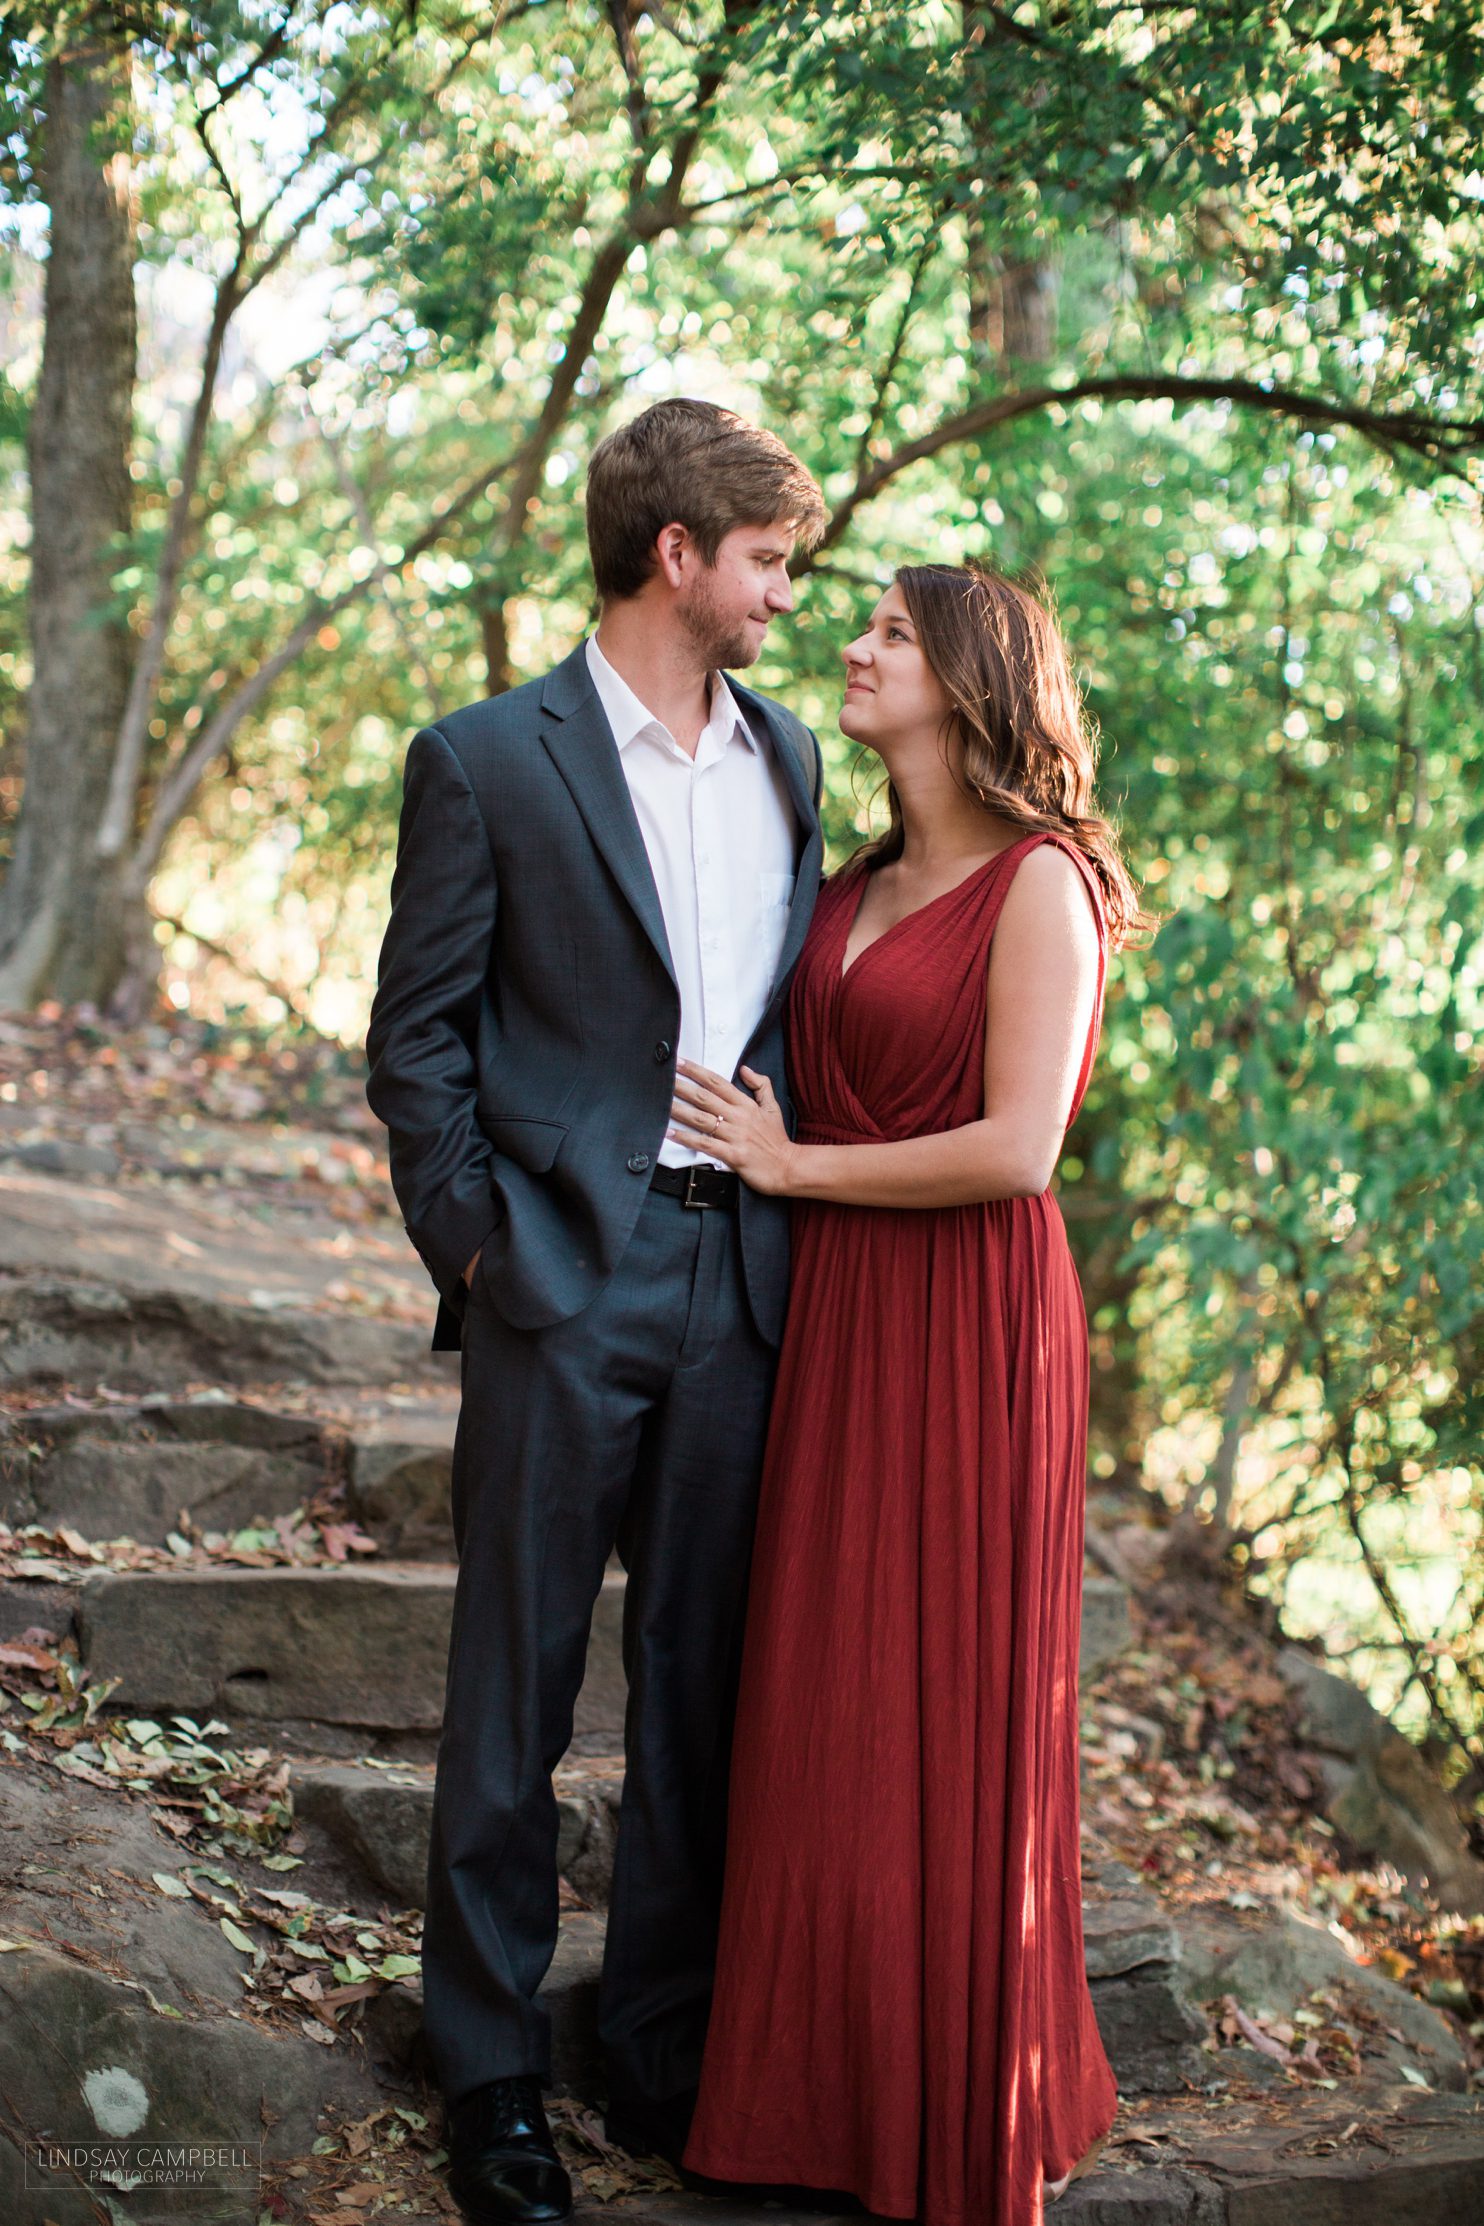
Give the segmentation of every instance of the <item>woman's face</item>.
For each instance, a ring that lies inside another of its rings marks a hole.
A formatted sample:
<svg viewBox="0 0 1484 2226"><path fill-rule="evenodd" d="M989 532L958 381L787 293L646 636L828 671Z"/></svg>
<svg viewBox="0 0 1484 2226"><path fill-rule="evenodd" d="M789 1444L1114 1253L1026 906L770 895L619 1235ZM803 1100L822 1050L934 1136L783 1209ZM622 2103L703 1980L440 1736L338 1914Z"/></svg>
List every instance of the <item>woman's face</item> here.
<svg viewBox="0 0 1484 2226"><path fill-rule="evenodd" d="M931 668L922 649L901 588L894 584L881 598L862 633L843 650L847 684L839 717L840 731L882 755L893 755L893 748L920 736L930 739L936 751L952 707L946 691Z"/></svg>

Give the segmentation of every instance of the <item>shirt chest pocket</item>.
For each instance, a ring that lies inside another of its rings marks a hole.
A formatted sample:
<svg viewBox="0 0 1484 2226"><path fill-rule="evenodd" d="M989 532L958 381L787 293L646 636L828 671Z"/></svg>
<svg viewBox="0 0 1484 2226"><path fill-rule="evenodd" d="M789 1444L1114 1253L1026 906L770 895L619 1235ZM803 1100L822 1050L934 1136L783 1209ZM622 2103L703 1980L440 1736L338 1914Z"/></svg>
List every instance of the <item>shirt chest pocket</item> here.
<svg viewBox="0 0 1484 2226"><path fill-rule="evenodd" d="M763 986L770 984L777 970L786 936L795 883L793 874L775 871L759 872L756 959Z"/></svg>

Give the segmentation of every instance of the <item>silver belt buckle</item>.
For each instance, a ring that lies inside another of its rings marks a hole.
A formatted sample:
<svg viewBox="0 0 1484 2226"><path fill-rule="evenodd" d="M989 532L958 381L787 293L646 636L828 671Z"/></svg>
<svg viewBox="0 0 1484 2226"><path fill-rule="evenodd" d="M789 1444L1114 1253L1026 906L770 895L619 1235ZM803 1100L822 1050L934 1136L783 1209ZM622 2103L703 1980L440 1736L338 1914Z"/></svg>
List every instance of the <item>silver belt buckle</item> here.
<svg viewBox="0 0 1484 2226"><path fill-rule="evenodd" d="M692 1194L696 1191L698 1178L711 1171L698 1162L693 1162L687 1171L687 1185L682 1201L684 1207L705 1210L710 1202L704 1197Z"/></svg>

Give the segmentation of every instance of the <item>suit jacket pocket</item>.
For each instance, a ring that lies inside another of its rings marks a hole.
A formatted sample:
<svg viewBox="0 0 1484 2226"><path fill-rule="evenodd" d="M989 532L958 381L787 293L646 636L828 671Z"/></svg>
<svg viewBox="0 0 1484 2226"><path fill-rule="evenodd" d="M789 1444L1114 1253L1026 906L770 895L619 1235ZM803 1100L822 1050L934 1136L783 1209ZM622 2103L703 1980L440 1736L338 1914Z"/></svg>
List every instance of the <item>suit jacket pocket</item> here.
<svg viewBox="0 0 1484 2226"><path fill-rule="evenodd" d="M540 1173L550 1169L568 1132L568 1124L521 1116L492 1118L485 1115L481 1120L481 1126L496 1150L530 1172Z"/></svg>

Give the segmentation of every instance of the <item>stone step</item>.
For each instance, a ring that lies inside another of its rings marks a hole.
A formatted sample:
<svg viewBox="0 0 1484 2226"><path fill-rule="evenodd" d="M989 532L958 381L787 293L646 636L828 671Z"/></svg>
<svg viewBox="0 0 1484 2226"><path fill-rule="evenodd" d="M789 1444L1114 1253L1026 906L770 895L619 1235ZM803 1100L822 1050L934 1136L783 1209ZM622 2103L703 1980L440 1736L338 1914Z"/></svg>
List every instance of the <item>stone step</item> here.
<svg viewBox="0 0 1484 2226"><path fill-rule="evenodd" d="M198 1528L230 1531L296 1507L335 1479L336 1449L313 1419L279 1414L228 1398L187 1401L161 1397L133 1403L34 1409L12 1418L0 1443L0 1518L14 1526L67 1524L91 1539L129 1538L160 1545L185 1513Z"/></svg>
<svg viewBox="0 0 1484 2226"><path fill-rule="evenodd" d="M381 1422L363 1422L347 1436L346 1511L390 1553L404 1559L451 1559L455 1552L451 1516L452 1452L458 1410L451 1402L443 1413L391 1416Z"/></svg>
<svg viewBox="0 0 1484 2226"><path fill-rule="evenodd" d="M1412 2122L1418 2107L1399 2096L1384 2125L1384 2149L1345 2135L1347 2121L1331 2103L1324 2110L1308 2097L1299 2107L1297 2126L1265 2127L1255 2136L1226 2135L1211 2144L1209 2166L1201 2169L1108 2163L1074 2186L1046 2214L1060 2226L1436 2226L1440 2219L1477 2226L1484 2159L1484 2125L1455 2114L1438 2130ZM754 2200L647 2191L605 2211L630 2226L802 2226L843 2226L843 2219L822 2204L800 2214ZM579 2222L599 2220L606 2212L579 2200L574 2215ZM1333 2154L1292 2155L1294 2140L1332 2149ZM1376 2125L1370 2097L1365 2098L1366 2124Z"/></svg>
<svg viewBox="0 0 1484 2226"><path fill-rule="evenodd" d="M1419 2074L1431 2088L1458 2092L1468 2086L1471 2055L1459 2025L1434 2006L1395 1982L1373 1963L1358 1962L1345 1934L1291 1908L1238 1909L1221 1900L1201 1901L1184 1901L1177 1919L1181 1960L1194 1999L1210 2004L1229 1997L1250 2012L1289 2017L1321 1995L1342 2002L1350 2019L1366 2032L1366 2059L1382 2065L1393 2084Z"/></svg>
<svg viewBox="0 0 1484 2226"><path fill-rule="evenodd" d="M167 1570L101 1571L83 1576L76 1588L77 1626L84 1663L94 1676L120 1678L113 1705L146 1711L397 1733L436 1734L442 1715L455 1570L452 1564L378 1561L353 1565L253 1570L224 1564ZM574 1745L582 1753L620 1752L627 1689L622 1662L623 1573L608 1572L595 1608L585 1681L577 1706ZM1105 1598L1111 1579L1088 1581L1094 1611L1084 1619L1084 1670L1090 1667L1087 1648L1108 1645L1127 1622L1127 1599L1115 1584L1116 1604Z"/></svg>
<svg viewBox="0 0 1484 2226"><path fill-rule="evenodd" d="M1424 2094L1414 2087L1355 2080L1330 2093L1285 2094L1282 2109L1245 2126L1241 2109L1222 2112L1203 2130L1184 2129L1182 2164L1152 2173L1100 2171L1076 2187L1056 2206L1057 2226L1281 2226L1473 2226L1484 2217L1484 2102L1477 2096Z"/></svg>
<svg viewBox="0 0 1484 2226"><path fill-rule="evenodd" d="M94 1540L125 1538L162 1546L185 1512L198 1532L229 1532L290 1512L329 1485L342 1484L344 1514L367 1531L387 1557L400 1561L451 1561L451 1471L458 1398L450 1391L396 1399L366 1395L283 1405L212 1393L36 1408L0 1419L0 1520L15 1526L66 1524ZM1092 1677L1127 1646L1130 1633L1127 1589L1115 1578L1091 1573L1084 1580L1081 1657L1082 1676Z"/></svg>
<svg viewBox="0 0 1484 2226"><path fill-rule="evenodd" d="M446 1357L430 1355L428 1327L337 1311L300 1309L265 1291L261 1305L178 1289L155 1289L88 1279L0 1273L0 1387L27 1388L52 1384L146 1392L213 1382L240 1386L273 1381L369 1386L447 1374Z"/></svg>
<svg viewBox="0 0 1484 2226"><path fill-rule="evenodd" d="M93 1677L121 1679L110 1706L150 1714L180 1713L270 1723L286 1719L379 1729L436 1731L441 1715L454 1570L449 1565L379 1564L254 1570L226 1565L153 1571L101 1572L84 1576L78 1588L78 1629L83 1662Z"/></svg>
<svg viewBox="0 0 1484 2226"><path fill-rule="evenodd" d="M1103 2043L1124 2095L1177 2093L1202 2083L1210 2069L1199 2050L1208 2030L1205 2018L1188 1998L1183 1976L1181 1937L1170 1914L1126 1866L1110 1862L1097 1865L1084 1876L1083 1929L1086 1970Z"/></svg>
<svg viewBox="0 0 1484 2226"><path fill-rule="evenodd" d="M365 1564L255 1570L227 1565L161 1570L97 1571L68 1586L83 1663L93 1677L120 1679L109 1706L133 1713L209 1715L275 1732L282 1742L326 1746L325 1732L342 1732L341 1748L360 1749L369 1734L405 1735L402 1746L416 1752L434 1742L441 1722L456 1571L452 1564L370 1562ZM607 1574L595 1606L586 1677L577 1705L574 1743L579 1751L602 1753L621 1747L626 1686L622 1662L623 1574Z"/></svg>
<svg viewBox="0 0 1484 2226"><path fill-rule="evenodd" d="M367 1394L298 1400L290 1411L268 1400L235 1399L218 1391L182 1398L157 1393L138 1399L42 1408L0 1418L0 1522L69 1526L94 1540L124 1538L161 1546L186 1512L197 1531L229 1532L290 1512L329 1485L341 1483L345 1515L366 1530L390 1560L451 1562L451 1472L458 1394L452 1388L397 1398ZM1090 1573L1083 1582L1081 1674L1089 1679L1121 1653L1131 1637L1127 1588L1113 1577ZM602 1730L610 1737L622 1731L622 1711L605 1708Z"/></svg>
<svg viewBox="0 0 1484 2226"><path fill-rule="evenodd" d="M1079 1670L1082 1680L1090 1681L1122 1654L1131 1641L1132 1633L1128 1586L1112 1576L1086 1574L1083 1585Z"/></svg>
<svg viewBox="0 0 1484 2226"><path fill-rule="evenodd" d="M305 1757L291 1760L290 1775L295 1820L323 1837L342 1861L348 1861L400 1909L423 1907L434 1788L433 1763L383 1763ZM622 1759L571 1758L553 1776L559 1815L557 1869L587 1904L603 1908L608 1902L623 1776Z"/></svg>
<svg viewBox="0 0 1484 2226"><path fill-rule="evenodd" d="M378 1561L352 1565L261 1570L221 1565L174 1570L97 1571L65 1584L6 1580L0 1587L0 1638L35 1627L63 1636L73 1628L90 1675L121 1680L109 1705L138 1713L216 1715L235 1725L272 1727L282 1745L352 1754L368 1744L403 1754L432 1753L441 1721L455 1572L452 1564ZM573 1751L588 1756L621 1754L627 1689L622 1660L623 1572L610 1569L596 1603L585 1680L576 1706Z"/></svg>
<svg viewBox="0 0 1484 2226"><path fill-rule="evenodd" d="M206 1382L314 1381L383 1387L409 1375L456 1382L456 1358L429 1354L435 1296L399 1222L389 1214L348 1225L332 1211L333 1200L266 1203L222 1188L207 1194L149 1182L91 1182L14 1167L0 1164L0 1383L31 1384L61 1379L81 1389L102 1382L117 1390L160 1391Z"/></svg>
<svg viewBox="0 0 1484 2226"><path fill-rule="evenodd" d="M450 1514L450 1475L458 1401L450 1392L397 1400L367 1395L284 1408L281 1402L232 1398L222 1393L36 1408L0 1420L0 1519L12 1524L69 1525L92 1539L130 1538L162 1545L185 1513L198 1531L230 1532L290 1512L330 1485L342 1485L343 1513L366 1529L386 1554L402 1560L451 1560L454 1553Z"/></svg>

